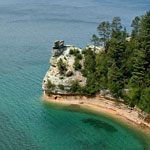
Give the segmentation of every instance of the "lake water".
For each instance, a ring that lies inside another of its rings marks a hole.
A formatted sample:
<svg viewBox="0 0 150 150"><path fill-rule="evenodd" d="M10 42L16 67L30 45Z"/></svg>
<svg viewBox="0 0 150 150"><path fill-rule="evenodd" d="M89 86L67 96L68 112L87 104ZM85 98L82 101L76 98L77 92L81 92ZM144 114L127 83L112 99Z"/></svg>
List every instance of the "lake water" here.
<svg viewBox="0 0 150 150"><path fill-rule="evenodd" d="M89 113L85 113L83 110L79 109L75 111L71 111L66 107L56 108L42 102L42 96L43 92L41 86L42 80L49 66L49 59L51 55L51 48L54 40L64 39L66 44L72 44L79 47L85 47L90 41L91 35L96 32L96 28L99 23L104 20L112 20L113 17L119 15L122 19L122 24L130 31L130 27L131 21L135 16L144 14L150 7L150 0L128 0L124 1L118 0L102 0L58 0L1 0L0 3L0 150L121 150L143 150L148 149L143 139L143 136L139 137L138 133L132 132L128 129L103 115L100 117Z"/></svg>

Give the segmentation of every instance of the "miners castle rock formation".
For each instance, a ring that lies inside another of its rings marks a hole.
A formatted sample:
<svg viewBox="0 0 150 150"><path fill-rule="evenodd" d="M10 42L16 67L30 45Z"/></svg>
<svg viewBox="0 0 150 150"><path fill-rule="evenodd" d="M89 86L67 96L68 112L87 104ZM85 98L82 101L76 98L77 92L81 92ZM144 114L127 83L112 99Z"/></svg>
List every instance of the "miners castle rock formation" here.
<svg viewBox="0 0 150 150"><path fill-rule="evenodd" d="M73 82L78 81L81 87L86 85L86 78L82 75L81 70L76 70L74 66L75 58L75 56L70 54L70 50L74 50L78 51L78 52L82 58L83 59L79 60L83 70L83 66L84 58L82 53L82 49L75 47L71 45L64 45L64 41L60 40L62 41L55 41L52 50L52 55L50 59L50 67L47 72L43 80L42 87L45 92L48 93L65 95L66 94L77 94L75 93L70 93L69 90ZM97 53L102 50L102 47L98 47L90 46L90 45L85 48L89 48L89 47Z"/></svg>

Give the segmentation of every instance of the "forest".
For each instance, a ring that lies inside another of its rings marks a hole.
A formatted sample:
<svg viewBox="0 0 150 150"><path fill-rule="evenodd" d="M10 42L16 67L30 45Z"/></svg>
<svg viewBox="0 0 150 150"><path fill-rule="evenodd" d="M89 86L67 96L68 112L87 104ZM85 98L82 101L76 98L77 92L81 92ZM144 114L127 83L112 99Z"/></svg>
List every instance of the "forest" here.
<svg viewBox="0 0 150 150"><path fill-rule="evenodd" d="M93 35L91 40L95 46L103 45L105 49L102 53L96 54L90 49L83 50L82 54L84 55L84 66L81 70L82 74L87 78L87 85L84 87L80 87L77 81L72 84L71 90L74 92L78 90L82 94L92 95L97 93L101 89L109 89L111 93L116 99L121 98L128 104L132 107L137 106L144 111L150 113L150 10L145 15L141 16L136 16L131 24L132 30L130 34L126 31L126 28L122 26L120 17L114 17L112 22L106 21L101 22L97 27L97 31L98 35L94 34Z"/></svg>

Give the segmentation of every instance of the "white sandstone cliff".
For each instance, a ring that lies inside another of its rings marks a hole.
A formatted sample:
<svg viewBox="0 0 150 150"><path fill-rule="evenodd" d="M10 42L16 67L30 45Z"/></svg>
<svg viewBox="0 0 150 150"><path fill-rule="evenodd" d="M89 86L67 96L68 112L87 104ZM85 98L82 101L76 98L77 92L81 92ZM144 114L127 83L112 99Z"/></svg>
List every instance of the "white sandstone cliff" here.
<svg viewBox="0 0 150 150"><path fill-rule="evenodd" d="M69 90L73 82L78 81L81 87L86 85L86 79L82 74L80 70L75 70L74 65L75 60L75 56L70 54L70 50L78 50L81 55L82 55L82 59L80 61L81 66L82 64L82 68L83 70L83 66L84 58L82 53L82 49L69 45L64 46L64 41L55 41L52 51L52 55L50 59L50 67L45 76L43 80L42 87L44 91L56 94L69 94ZM58 63L61 61L67 68L62 75L62 72L61 74L58 66ZM89 47L97 53L103 50L103 48L91 46L89 45L86 47L89 48ZM69 71L70 73L71 71L72 75L68 76ZM63 85L63 89L59 87ZM51 85L53 86L50 86Z"/></svg>

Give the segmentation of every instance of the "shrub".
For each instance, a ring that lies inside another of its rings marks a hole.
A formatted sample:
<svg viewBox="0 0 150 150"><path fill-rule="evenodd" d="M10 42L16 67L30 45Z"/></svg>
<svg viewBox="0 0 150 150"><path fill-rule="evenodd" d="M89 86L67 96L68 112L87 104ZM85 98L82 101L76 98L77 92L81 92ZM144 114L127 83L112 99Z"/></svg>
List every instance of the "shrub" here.
<svg viewBox="0 0 150 150"><path fill-rule="evenodd" d="M64 85L60 84L58 85L59 89L64 90Z"/></svg>
<svg viewBox="0 0 150 150"><path fill-rule="evenodd" d="M84 49L83 51L82 49L82 54L86 54L86 49Z"/></svg>
<svg viewBox="0 0 150 150"><path fill-rule="evenodd" d="M64 59L67 60L67 59L64 55Z"/></svg>
<svg viewBox="0 0 150 150"><path fill-rule="evenodd" d="M76 56L76 55L80 53L81 52L77 49L70 49L69 54L72 55Z"/></svg>
<svg viewBox="0 0 150 150"><path fill-rule="evenodd" d="M58 63L57 61L57 64L59 71L60 74L64 74L67 70L66 64L64 63L62 59L59 59Z"/></svg>
<svg viewBox="0 0 150 150"><path fill-rule="evenodd" d="M74 50L72 49L70 49L69 54L72 55L74 54Z"/></svg>
<svg viewBox="0 0 150 150"><path fill-rule="evenodd" d="M70 88L70 92L75 93L80 93L81 89L81 87L78 80L77 80L73 82Z"/></svg>
<svg viewBox="0 0 150 150"><path fill-rule="evenodd" d="M81 54L77 54L76 57L81 60L82 59L82 55Z"/></svg>
<svg viewBox="0 0 150 150"><path fill-rule="evenodd" d="M55 87L55 85L50 82L52 81L48 80L47 88L51 89Z"/></svg>
<svg viewBox="0 0 150 150"><path fill-rule="evenodd" d="M80 70L82 68L82 64L81 66L80 62L78 58L75 58L74 65L75 70Z"/></svg>
<svg viewBox="0 0 150 150"><path fill-rule="evenodd" d="M66 76L69 77L73 75L73 73L74 72L70 71L68 72L67 72Z"/></svg>

